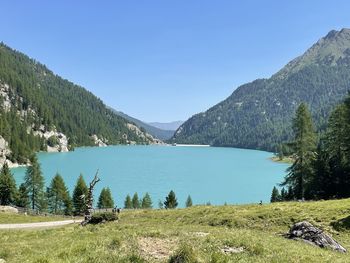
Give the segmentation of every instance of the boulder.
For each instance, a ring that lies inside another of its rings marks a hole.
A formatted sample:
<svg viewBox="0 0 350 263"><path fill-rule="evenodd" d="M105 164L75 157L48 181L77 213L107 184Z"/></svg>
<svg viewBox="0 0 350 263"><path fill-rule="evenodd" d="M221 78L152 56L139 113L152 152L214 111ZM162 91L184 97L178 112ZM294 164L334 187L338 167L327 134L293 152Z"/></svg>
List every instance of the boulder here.
<svg viewBox="0 0 350 263"><path fill-rule="evenodd" d="M315 227L310 223L306 221L302 221L297 223L292 226L288 234L287 235L288 238L297 240L301 240L307 243L323 248L329 248L336 251L344 253L346 252L346 249L333 239L332 237L325 233L320 229L316 227Z"/></svg>
<svg viewBox="0 0 350 263"><path fill-rule="evenodd" d="M10 206L0 206L0 212L13 213L18 213L18 209ZM1 263L1 260L0 262Z"/></svg>

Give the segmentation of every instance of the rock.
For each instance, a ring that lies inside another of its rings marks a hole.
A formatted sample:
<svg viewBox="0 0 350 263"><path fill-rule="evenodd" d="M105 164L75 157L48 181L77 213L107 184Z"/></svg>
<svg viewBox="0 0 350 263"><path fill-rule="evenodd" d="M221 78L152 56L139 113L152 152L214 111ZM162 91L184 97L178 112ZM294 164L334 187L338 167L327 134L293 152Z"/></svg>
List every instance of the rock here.
<svg viewBox="0 0 350 263"><path fill-rule="evenodd" d="M230 247L226 246L222 248L221 251L222 253L229 254L233 254L240 253L244 252L244 247Z"/></svg>
<svg viewBox="0 0 350 263"><path fill-rule="evenodd" d="M5 263L7 262L3 259L0 259L0 263Z"/></svg>
<svg viewBox="0 0 350 263"><path fill-rule="evenodd" d="M0 206L0 212L13 213L18 213L18 209L10 206Z"/></svg>
<svg viewBox="0 0 350 263"><path fill-rule="evenodd" d="M300 240L302 240L307 243L324 248L329 248L336 251L344 253L346 252L346 249L337 242L331 237L318 228L313 226L313 225L306 221L302 221L297 223L292 226L289 232L286 236L291 239Z"/></svg>

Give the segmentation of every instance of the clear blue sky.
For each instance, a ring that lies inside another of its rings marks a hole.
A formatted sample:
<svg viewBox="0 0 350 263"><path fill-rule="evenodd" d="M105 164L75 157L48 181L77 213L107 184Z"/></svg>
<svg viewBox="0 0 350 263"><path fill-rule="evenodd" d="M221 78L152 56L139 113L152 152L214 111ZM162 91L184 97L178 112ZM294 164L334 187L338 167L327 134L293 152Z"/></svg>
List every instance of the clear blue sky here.
<svg viewBox="0 0 350 263"><path fill-rule="evenodd" d="M0 6L0 40L45 64L56 73L67 79L83 86L104 100L106 104L133 116L146 121L161 121L184 120L194 114L205 110L228 96L239 85L258 78L269 77L293 58L301 54L316 41L332 29L339 29L350 26L350 1L324 1L320 0L276 1L193 0L159 1L147 0L141 1L54 1L36 1L2 0Z"/></svg>

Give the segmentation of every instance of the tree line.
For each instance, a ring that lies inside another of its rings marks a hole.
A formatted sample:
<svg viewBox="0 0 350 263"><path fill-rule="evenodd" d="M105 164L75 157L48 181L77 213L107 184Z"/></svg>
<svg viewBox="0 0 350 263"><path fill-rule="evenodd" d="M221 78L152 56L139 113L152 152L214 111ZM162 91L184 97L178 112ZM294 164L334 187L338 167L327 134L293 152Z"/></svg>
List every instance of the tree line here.
<svg viewBox="0 0 350 263"><path fill-rule="evenodd" d="M57 173L52 179L45 191L45 182L41 170L40 165L35 155L31 156L31 165L27 168L23 184L22 182L17 189L15 180L6 162L3 166L0 173L0 205L13 205L24 208L29 208L41 212L48 212L53 214L70 215L83 215L85 210L85 197L87 197L88 192L88 188L82 174L79 176L71 196L62 176ZM97 206L99 208L114 208L114 202L111 191L108 187L102 189L98 199Z"/></svg>
<svg viewBox="0 0 350 263"><path fill-rule="evenodd" d="M145 193L145 195L140 199L139 200L138 193L134 193L133 197L132 197L128 194L125 199L124 204L124 208L127 209L149 209L153 208L153 203L149 193ZM177 208L178 204L177 198L175 193L172 189L166 197L165 196L165 201L159 200L158 204L158 208L161 209L163 208L168 209L173 209ZM191 196L189 195L186 200L185 205L187 207L191 207L193 204Z"/></svg>
<svg viewBox="0 0 350 263"><path fill-rule="evenodd" d="M302 199L309 200L326 199L345 198L350 197L350 93L341 104L336 106L330 115L326 128L324 133L316 133L313 121L310 113L306 104L302 103L297 110L293 122L294 140L284 145L281 149L287 149L288 154L291 154L294 161L292 165L287 171L288 173L281 184L282 188L280 193L274 186L271 196L271 201L299 200ZM283 151L280 155L286 154Z"/></svg>

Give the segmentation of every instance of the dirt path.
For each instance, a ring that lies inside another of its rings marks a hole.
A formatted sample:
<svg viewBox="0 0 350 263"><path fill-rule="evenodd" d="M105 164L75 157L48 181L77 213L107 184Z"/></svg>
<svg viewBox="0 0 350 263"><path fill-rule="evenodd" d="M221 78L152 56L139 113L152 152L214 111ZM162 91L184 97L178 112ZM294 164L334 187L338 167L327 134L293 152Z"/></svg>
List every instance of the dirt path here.
<svg viewBox="0 0 350 263"><path fill-rule="evenodd" d="M5 224L0 224L0 229L7 229L5 230L14 229L27 229L42 228L46 228L62 226L75 223L79 223L83 220L65 220L61 221L57 221L45 222L27 223L23 223Z"/></svg>

